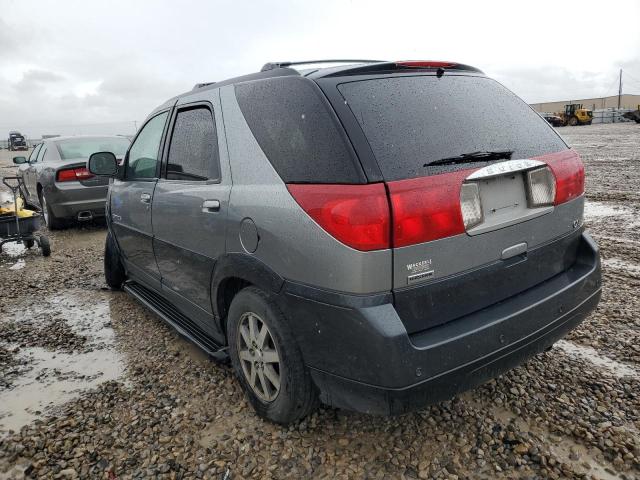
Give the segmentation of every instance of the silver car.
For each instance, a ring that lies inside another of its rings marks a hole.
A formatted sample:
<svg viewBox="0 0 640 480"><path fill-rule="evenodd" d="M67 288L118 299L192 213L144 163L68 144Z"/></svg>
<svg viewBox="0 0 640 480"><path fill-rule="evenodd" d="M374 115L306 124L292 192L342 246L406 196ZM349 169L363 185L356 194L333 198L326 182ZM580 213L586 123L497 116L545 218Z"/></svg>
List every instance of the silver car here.
<svg viewBox="0 0 640 480"><path fill-rule="evenodd" d="M75 136L71 137L57 137L45 140L34 148L28 159L24 157L14 157L14 163L19 165L18 174L24 180L24 191L21 192L27 204L41 207L46 224L51 229L61 228L71 220L87 221L104 215L108 184L108 179L95 176L86 169L86 161L92 153L106 150L111 151L119 158L123 157L130 143L126 137L118 136Z"/></svg>

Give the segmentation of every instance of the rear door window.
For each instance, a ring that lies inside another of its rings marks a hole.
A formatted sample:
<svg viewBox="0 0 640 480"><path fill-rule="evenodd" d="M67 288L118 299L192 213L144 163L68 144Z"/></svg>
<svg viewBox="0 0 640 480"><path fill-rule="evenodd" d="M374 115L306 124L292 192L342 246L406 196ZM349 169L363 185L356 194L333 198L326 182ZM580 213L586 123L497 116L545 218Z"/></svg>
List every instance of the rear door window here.
<svg viewBox="0 0 640 480"><path fill-rule="evenodd" d="M311 80L293 76L275 78L235 85L235 93L241 110L254 136L273 167L286 183L362 183L363 175L359 163L352 153L345 135L332 109L317 85Z"/></svg>
<svg viewBox="0 0 640 480"><path fill-rule="evenodd" d="M430 175L469 167L468 163L464 164L429 166L430 162L470 153L492 151L511 152L511 159L522 159L568 149L554 130L523 101L496 81L485 77L452 75L448 74L439 78L435 76L405 76L380 78L342 83L338 88L363 130L372 149L385 179L389 181ZM473 166L483 167L483 163L474 163Z"/></svg>
<svg viewBox="0 0 640 480"><path fill-rule="evenodd" d="M175 121L167 161L166 178L173 180L216 180L220 178L219 156L216 129L212 113L207 107L202 106L178 111Z"/></svg>

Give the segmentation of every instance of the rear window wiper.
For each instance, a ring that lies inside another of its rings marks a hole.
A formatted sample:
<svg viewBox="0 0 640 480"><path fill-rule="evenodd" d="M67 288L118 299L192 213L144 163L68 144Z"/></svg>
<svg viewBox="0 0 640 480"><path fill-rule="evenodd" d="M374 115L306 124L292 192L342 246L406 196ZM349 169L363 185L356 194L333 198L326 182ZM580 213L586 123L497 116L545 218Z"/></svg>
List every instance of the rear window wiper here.
<svg viewBox="0 0 640 480"><path fill-rule="evenodd" d="M502 160L500 159L510 160L513 153L513 151L480 151L462 154L457 156L448 157L423 164L424 167L436 165L449 165L461 163L483 162L493 160Z"/></svg>

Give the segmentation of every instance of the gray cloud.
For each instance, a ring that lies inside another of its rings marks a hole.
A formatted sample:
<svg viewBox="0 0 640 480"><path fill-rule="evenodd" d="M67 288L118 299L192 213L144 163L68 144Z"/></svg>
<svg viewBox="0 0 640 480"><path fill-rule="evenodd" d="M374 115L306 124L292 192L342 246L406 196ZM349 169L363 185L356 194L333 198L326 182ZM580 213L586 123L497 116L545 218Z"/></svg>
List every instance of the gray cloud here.
<svg viewBox="0 0 640 480"><path fill-rule="evenodd" d="M19 93L31 93L31 90L35 88L39 88L48 84L58 83L63 81L65 77L54 72L43 70L33 69L23 72L22 79L15 84L14 87Z"/></svg>
<svg viewBox="0 0 640 480"><path fill-rule="evenodd" d="M599 18L603 25L617 22L617 12L603 9L597 1L563 2L540 1L526 9L524 17L512 8L476 2L437 4L411 0L393 3L379 0L326 0L312 3L291 0L251 1L142 0L134 1L87 2L79 0L51 3L32 0L4 0L0 28L0 131L18 128L33 136L52 133L127 133L157 105L200 82L214 81L258 70L265 61L322 58L448 59L478 66L530 102L603 95L614 82L619 65L640 80L640 30L623 28L608 36L588 35L577 43L550 38L543 26L551 10L557 18L568 18L578 9L583 17ZM631 18L640 18L640 3L622 0L620 7ZM630 75L626 88L636 91Z"/></svg>
<svg viewBox="0 0 640 480"><path fill-rule="evenodd" d="M16 28L7 22L0 18L0 52L2 52L3 59L7 60L16 58L18 56L24 51L27 46L26 43L30 43L28 39L24 39L22 34L18 28Z"/></svg>
<svg viewBox="0 0 640 480"><path fill-rule="evenodd" d="M607 72L576 72L562 67L544 68L528 68L513 68L499 69L492 73L494 77L510 89L516 92L528 102L533 103L554 100L566 100L605 96L617 93L617 72L613 71Z"/></svg>

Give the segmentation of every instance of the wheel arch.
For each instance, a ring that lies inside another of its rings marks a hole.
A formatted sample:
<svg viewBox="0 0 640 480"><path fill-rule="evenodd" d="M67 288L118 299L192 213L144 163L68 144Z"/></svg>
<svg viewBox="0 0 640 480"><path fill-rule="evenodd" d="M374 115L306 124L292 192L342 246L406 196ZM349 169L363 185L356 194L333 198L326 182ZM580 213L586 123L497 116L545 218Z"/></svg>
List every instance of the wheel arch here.
<svg viewBox="0 0 640 480"><path fill-rule="evenodd" d="M239 253L230 253L219 257L214 267L211 284L212 309L221 331L226 335L226 322L228 310L232 300L239 291L248 286L254 286L268 292L279 293L283 287L284 279L265 264L251 255Z"/></svg>

